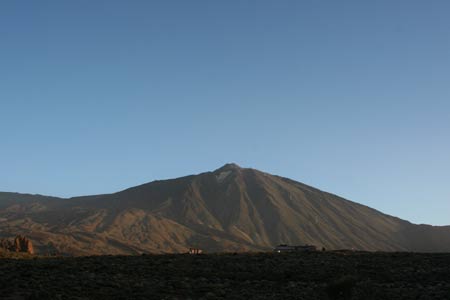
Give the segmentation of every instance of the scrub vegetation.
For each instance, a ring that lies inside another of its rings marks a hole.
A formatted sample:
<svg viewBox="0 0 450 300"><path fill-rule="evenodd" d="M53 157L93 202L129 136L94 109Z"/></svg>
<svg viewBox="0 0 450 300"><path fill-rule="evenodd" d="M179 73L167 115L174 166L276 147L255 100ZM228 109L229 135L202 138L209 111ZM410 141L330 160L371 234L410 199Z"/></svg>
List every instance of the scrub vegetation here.
<svg viewBox="0 0 450 300"><path fill-rule="evenodd" d="M186 254L124 256L57 257L49 258L25 256L32 259L0 259L0 293L8 299L366 299L450 299L450 254L384 253L326 251L306 253L258 253L190 255Z"/></svg>

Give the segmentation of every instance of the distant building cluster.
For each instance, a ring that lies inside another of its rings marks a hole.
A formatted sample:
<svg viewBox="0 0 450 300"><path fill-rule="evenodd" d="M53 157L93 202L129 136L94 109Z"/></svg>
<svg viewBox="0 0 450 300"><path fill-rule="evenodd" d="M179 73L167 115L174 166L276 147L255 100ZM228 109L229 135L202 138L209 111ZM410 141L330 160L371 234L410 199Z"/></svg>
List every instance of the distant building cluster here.
<svg viewBox="0 0 450 300"><path fill-rule="evenodd" d="M196 248L189 248L189 252L187 253L194 255L201 254L203 253L202 249Z"/></svg>

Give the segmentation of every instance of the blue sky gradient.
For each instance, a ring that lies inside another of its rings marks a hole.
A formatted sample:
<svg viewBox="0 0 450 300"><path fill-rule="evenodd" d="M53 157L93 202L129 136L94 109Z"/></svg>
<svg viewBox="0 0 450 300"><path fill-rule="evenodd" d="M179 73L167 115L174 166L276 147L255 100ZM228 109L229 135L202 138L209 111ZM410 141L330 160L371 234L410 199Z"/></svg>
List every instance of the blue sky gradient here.
<svg viewBox="0 0 450 300"><path fill-rule="evenodd" d="M57 1L50 1L3 1L0 7L0 190L46 194L64 197L111 192L153 180L176 177L215 169L229 161L292 178L416 223L450 224L450 32L450 1L315 1Z"/></svg>

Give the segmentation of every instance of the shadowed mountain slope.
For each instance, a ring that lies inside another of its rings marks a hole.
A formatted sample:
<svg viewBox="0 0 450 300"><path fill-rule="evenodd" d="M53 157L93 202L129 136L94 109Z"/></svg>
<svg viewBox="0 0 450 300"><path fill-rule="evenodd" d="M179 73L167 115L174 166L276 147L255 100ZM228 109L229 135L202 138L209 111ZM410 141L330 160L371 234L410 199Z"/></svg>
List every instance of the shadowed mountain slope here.
<svg viewBox="0 0 450 300"><path fill-rule="evenodd" d="M292 180L251 169L245 169L233 164L228 164L215 171L170 180L156 181L112 194L63 199L43 196L8 193L0 193L0 238L22 234L32 239L36 249L42 252L58 252L78 255L95 254L136 254L146 252L186 252L189 247L199 247L208 251L249 251L268 250L281 243L294 244L312 244L329 249L353 248L363 250L404 251L450 251L450 226L416 225Z"/></svg>

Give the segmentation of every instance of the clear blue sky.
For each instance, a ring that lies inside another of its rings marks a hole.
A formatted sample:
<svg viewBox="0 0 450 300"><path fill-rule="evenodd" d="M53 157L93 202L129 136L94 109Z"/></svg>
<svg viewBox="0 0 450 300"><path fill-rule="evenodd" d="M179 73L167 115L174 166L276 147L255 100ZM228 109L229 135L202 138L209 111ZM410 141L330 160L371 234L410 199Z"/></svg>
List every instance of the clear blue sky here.
<svg viewBox="0 0 450 300"><path fill-rule="evenodd" d="M0 190L67 196L112 192L156 179L170 178L216 169L228 161L292 178L411 221L421 223L450 224L450 2L446 0L424 1L403 0L367 1L244 1L111 1L2 1L0 7Z"/></svg>

